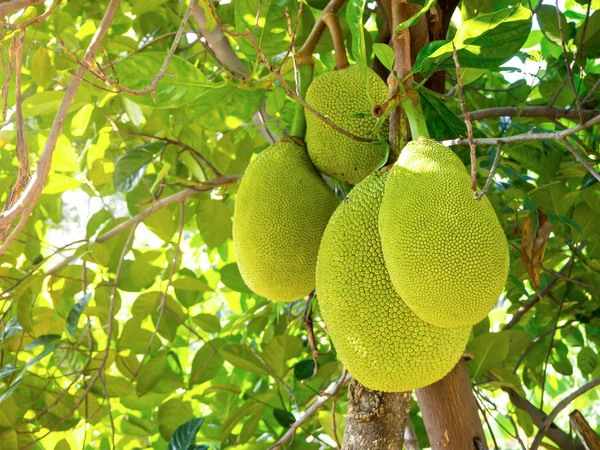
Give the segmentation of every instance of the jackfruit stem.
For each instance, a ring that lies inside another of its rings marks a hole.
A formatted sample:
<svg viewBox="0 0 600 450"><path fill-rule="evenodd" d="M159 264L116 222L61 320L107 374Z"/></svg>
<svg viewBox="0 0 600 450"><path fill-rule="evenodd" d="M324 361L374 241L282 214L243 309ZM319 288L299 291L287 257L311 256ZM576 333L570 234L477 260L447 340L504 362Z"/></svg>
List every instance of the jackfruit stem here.
<svg viewBox="0 0 600 450"><path fill-rule="evenodd" d="M335 54L336 70L341 70L348 67L349 63L347 57L343 34L339 19L336 13L328 12L323 14L322 18L326 25L330 33L333 42Z"/></svg>
<svg viewBox="0 0 600 450"><path fill-rule="evenodd" d="M296 83L300 86L296 86L296 91L301 98L304 99L309 86L312 81L314 72L314 65L310 64L303 64L300 65L296 74ZM306 132L306 121L304 107L301 103L297 102L295 106L295 110L293 120L290 129L290 136L298 137L304 140Z"/></svg>
<svg viewBox="0 0 600 450"><path fill-rule="evenodd" d="M419 138L428 138L430 137L426 122L420 103L420 99L418 94L413 88L404 89L401 83L399 85L401 91L400 98L400 105L405 112L408 119L409 125L411 132L412 140L415 140Z"/></svg>

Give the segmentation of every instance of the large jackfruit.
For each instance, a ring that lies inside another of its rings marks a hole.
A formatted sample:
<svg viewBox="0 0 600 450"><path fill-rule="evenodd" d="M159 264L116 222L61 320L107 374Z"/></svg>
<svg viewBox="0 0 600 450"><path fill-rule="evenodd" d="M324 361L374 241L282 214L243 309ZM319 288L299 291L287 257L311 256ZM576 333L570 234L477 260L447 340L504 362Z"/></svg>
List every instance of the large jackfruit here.
<svg viewBox="0 0 600 450"><path fill-rule="evenodd" d="M507 278L509 265L508 242L492 206L486 197L479 201L473 198L470 183L470 177L460 159L448 148L434 141L425 139L411 142L403 149L397 162L390 171L389 181L386 185L379 220L383 251L392 282L398 293L416 314L427 322L440 327L453 328L471 326L482 320L494 306L503 290Z"/></svg>
<svg viewBox="0 0 600 450"><path fill-rule="evenodd" d="M411 390L428 385L442 378L452 369L462 355L470 332L469 328L450 330L429 325L414 314L394 290L385 266L377 224L383 189L387 175L375 172L353 189L331 218L322 239L317 266L317 296L322 316L340 359L355 379L369 388L382 391L395 392Z"/></svg>
<svg viewBox="0 0 600 450"><path fill-rule="evenodd" d="M236 256L240 272L247 285L257 294L278 301L295 301L307 295L315 288L315 270L319 244L328 220L339 202L335 195L315 170L308 156L303 142L295 138L288 138L277 143L260 153L248 167L241 181L236 199L233 221L233 237Z"/></svg>
<svg viewBox="0 0 600 450"><path fill-rule="evenodd" d="M358 136L375 140L373 133L376 121L371 112L373 105L366 94L365 78L357 64L341 70L327 72L315 78L307 90L306 102L338 126ZM338 180L355 185L380 166L386 157L378 146L371 143L358 141L340 133L309 111L305 110L307 129L305 137L310 158L318 170ZM388 96L388 87L373 70L368 69L368 90L374 103L384 103ZM387 137L388 127L387 122L380 132Z"/></svg>

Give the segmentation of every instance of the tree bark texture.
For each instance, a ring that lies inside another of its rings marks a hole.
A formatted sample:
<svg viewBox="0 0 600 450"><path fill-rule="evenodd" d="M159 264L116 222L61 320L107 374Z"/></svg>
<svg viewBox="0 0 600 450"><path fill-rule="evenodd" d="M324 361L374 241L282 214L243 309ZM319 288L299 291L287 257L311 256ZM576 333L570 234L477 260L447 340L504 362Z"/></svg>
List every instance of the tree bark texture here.
<svg viewBox="0 0 600 450"><path fill-rule="evenodd" d="M472 391L472 386L464 360L462 358L452 371L441 380L431 385L416 391L418 401L429 439L433 450L445 449L462 450L477 450L488 449L476 401Z"/></svg>
<svg viewBox="0 0 600 450"><path fill-rule="evenodd" d="M409 413L411 396L411 392L395 393L388 393L371 390L363 386L354 379L348 389L349 403L345 431L342 446L342 450L402 450L404 439L404 432Z"/></svg>
<svg viewBox="0 0 600 450"><path fill-rule="evenodd" d="M571 426L573 430L583 443L585 450L600 450L600 438L596 434L593 429L588 423L582 414L577 409L569 415Z"/></svg>

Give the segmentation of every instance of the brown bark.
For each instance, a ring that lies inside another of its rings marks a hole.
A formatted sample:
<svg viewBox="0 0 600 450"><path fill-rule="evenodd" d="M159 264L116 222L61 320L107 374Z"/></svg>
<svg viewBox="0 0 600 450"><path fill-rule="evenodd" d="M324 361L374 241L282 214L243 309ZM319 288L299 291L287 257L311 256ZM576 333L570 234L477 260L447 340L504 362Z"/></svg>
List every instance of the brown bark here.
<svg viewBox="0 0 600 450"><path fill-rule="evenodd" d="M569 415L571 426L574 431L584 444L586 450L600 450L600 439L588 423L582 414L577 409ZM549 433L545 434L549 437Z"/></svg>
<svg viewBox="0 0 600 450"><path fill-rule="evenodd" d="M398 393L388 393L370 390L353 379L348 389L349 402L344 439L342 445L342 450L402 450L404 439L404 432L408 417L411 396L410 392Z"/></svg>
<svg viewBox="0 0 600 450"><path fill-rule="evenodd" d="M444 449L478 450L487 449L486 439L478 412L478 408L473 394L471 382L467 371L465 362L461 359L452 371L441 380L429 386L417 390L417 397L430 442L433 450Z"/></svg>

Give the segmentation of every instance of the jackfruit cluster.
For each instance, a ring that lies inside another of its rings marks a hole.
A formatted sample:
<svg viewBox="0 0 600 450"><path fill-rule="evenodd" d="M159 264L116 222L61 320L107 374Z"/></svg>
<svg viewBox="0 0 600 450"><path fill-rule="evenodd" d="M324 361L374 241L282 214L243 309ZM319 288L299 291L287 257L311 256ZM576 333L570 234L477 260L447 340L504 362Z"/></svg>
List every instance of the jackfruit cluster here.
<svg viewBox="0 0 600 450"><path fill-rule="evenodd" d="M261 296L280 301L294 301L306 296L314 290L316 263L320 240L329 219L339 202L333 192L315 170L308 156L304 143L297 138L289 138L280 141L259 154L248 167L241 181L237 194L233 222L233 236L235 252L240 272L248 287Z"/></svg>
<svg viewBox="0 0 600 450"><path fill-rule="evenodd" d="M356 186L333 214L324 233L318 257L317 270L317 295L322 316L340 359L348 370L360 383L374 390L397 392L419 388L430 384L442 378L452 369L462 355L470 332L470 328L447 329L430 325L421 319L410 309L393 288L384 259L378 227L378 220L387 174L374 173Z"/></svg>
<svg viewBox="0 0 600 450"><path fill-rule="evenodd" d="M426 322L440 327L457 328L472 326L482 320L494 306L502 292L508 275L509 263L508 243L494 210L487 197L477 200L473 197L470 177L457 155L448 148L432 140L418 140L411 142L403 149L397 162L391 170L383 198L379 222L384 257L394 288L413 311Z"/></svg>
<svg viewBox="0 0 600 450"><path fill-rule="evenodd" d="M372 113L372 105L385 102L388 97L388 88L384 81L371 69L367 69L366 78L357 64L344 69L327 72L315 78L307 90L306 102L341 128L357 136L376 140L373 131L376 121ZM307 128L305 139L310 157L317 169L329 176L348 184L355 185L384 163L387 155L383 154L380 147L372 143L358 141L349 137L330 127L325 121L306 110L305 113ZM381 130L381 135L388 136L388 126L387 121Z"/></svg>

